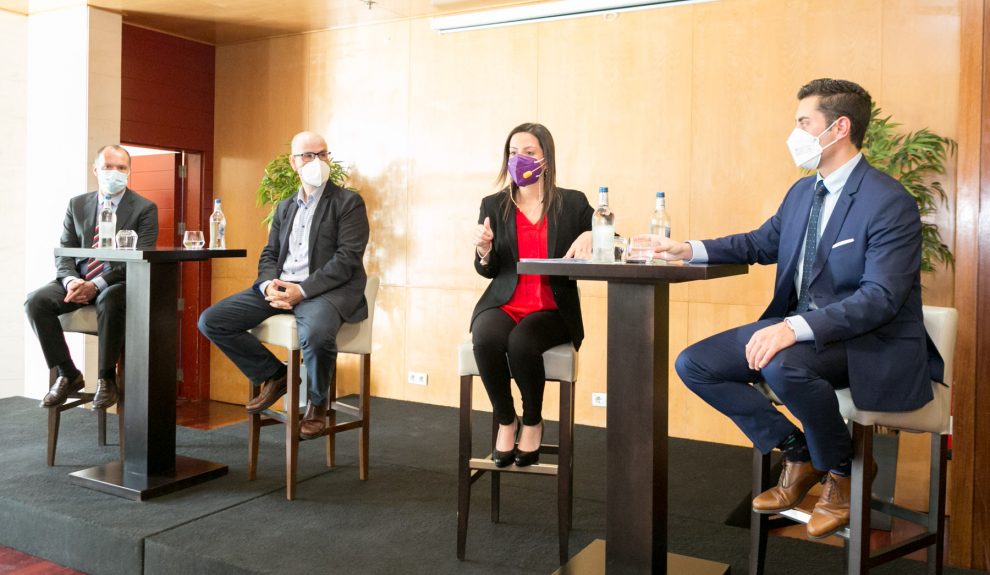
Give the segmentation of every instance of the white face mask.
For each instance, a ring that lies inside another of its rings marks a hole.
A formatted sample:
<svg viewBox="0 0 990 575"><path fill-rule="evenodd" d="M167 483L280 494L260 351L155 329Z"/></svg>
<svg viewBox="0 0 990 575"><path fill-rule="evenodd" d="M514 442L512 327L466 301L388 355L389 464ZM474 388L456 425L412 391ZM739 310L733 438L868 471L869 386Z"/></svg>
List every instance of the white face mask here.
<svg viewBox="0 0 990 575"><path fill-rule="evenodd" d="M820 144L820 138L832 128L838 120L837 118L823 131L818 136L814 136L796 126L787 140L787 145L794 161L797 166L809 170L815 170L819 165L823 151L835 143L838 140L834 140L822 148Z"/></svg>
<svg viewBox="0 0 990 575"><path fill-rule="evenodd" d="M97 175L99 188L101 195L104 194L118 195L124 191L127 185L129 177L126 173L115 170L97 169Z"/></svg>
<svg viewBox="0 0 990 575"><path fill-rule="evenodd" d="M319 187L326 183L329 178L330 172L330 166L325 162L318 159L314 159L302 167L299 171L300 178L304 183L314 187Z"/></svg>

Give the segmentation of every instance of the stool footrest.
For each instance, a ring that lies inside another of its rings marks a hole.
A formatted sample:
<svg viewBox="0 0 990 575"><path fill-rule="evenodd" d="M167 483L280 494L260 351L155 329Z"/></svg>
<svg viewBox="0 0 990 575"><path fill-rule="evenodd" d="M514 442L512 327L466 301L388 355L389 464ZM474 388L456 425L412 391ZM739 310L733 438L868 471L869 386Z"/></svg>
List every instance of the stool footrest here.
<svg viewBox="0 0 990 575"><path fill-rule="evenodd" d="M556 476L558 472L558 466L555 464L538 463L533 465L523 467L519 467L514 464L504 467L497 467L492 459L488 458L471 458L469 461L469 469L496 472L506 472L523 473L541 475Z"/></svg>
<svg viewBox="0 0 990 575"><path fill-rule="evenodd" d="M351 416L361 418L361 411L358 407L335 401L330 403L330 409L339 413L343 413Z"/></svg>
<svg viewBox="0 0 990 575"><path fill-rule="evenodd" d="M781 512L779 515L787 518L802 524L807 524L811 518L811 513L805 510L795 507L795 508ZM849 539L850 531L848 527L846 527L835 533L835 535L847 540Z"/></svg>

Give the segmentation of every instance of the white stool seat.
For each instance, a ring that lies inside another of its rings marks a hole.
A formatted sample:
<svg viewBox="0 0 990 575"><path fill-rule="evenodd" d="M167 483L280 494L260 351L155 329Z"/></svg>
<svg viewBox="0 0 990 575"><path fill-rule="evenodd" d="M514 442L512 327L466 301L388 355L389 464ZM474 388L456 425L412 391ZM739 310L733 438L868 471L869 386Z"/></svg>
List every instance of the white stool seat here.
<svg viewBox="0 0 990 575"><path fill-rule="evenodd" d="M90 335L97 335L98 329L98 319L95 305L86 305L74 311L63 314L58 317L64 332L71 332L82 333Z"/></svg>
<svg viewBox="0 0 990 575"><path fill-rule="evenodd" d="M577 365L577 359L578 355L572 344L568 343L556 346L544 352L543 356L546 379L570 382L576 381ZM480 375L473 352L473 344L469 333L467 337L458 347L458 372L459 376L472 375Z"/></svg>

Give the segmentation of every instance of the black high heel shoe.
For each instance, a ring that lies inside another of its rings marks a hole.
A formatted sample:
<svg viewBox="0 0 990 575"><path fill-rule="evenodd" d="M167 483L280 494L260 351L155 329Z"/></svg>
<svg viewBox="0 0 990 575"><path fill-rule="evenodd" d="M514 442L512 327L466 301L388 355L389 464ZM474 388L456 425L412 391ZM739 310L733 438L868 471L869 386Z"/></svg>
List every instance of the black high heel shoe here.
<svg viewBox="0 0 990 575"><path fill-rule="evenodd" d="M534 451L526 451L516 450L515 461L515 465L518 467L530 466L539 462L540 445L542 444L542 440L544 429L544 423L541 419L540 426L540 438L538 442L538 448Z"/></svg>
<svg viewBox="0 0 990 575"><path fill-rule="evenodd" d="M518 441L522 425L518 417L515 420L516 427L512 450L506 451L499 451L493 448L492 459L496 467L501 468L511 465L515 460L517 452L515 445Z"/></svg>

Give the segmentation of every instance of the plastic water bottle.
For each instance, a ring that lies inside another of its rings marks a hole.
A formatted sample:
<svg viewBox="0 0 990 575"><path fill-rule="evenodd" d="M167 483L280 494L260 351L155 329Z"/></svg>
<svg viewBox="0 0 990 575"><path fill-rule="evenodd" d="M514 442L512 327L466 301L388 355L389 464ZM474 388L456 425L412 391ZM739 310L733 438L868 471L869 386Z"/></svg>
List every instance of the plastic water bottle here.
<svg viewBox="0 0 990 575"><path fill-rule="evenodd" d="M599 187L599 206L592 218L593 248L592 261L596 263L615 263L615 258L614 248L615 244L614 237L615 231L614 214L608 206L608 187Z"/></svg>
<svg viewBox="0 0 990 575"><path fill-rule="evenodd" d="M113 249L115 247L116 217L113 208L110 194L104 194L103 201L99 214L98 245L99 248L109 248Z"/></svg>
<svg viewBox="0 0 990 575"><path fill-rule="evenodd" d="M214 200L214 210L210 217L210 228L209 249L226 249L225 240L226 224L226 220L221 208L221 200L218 198Z"/></svg>
<svg viewBox="0 0 990 575"><path fill-rule="evenodd" d="M671 221L668 213L665 208L665 196L664 192L656 192L656 199L655 210L652 215L650 221L650 234L659 235L670 238L671 234Z"/></svg>

